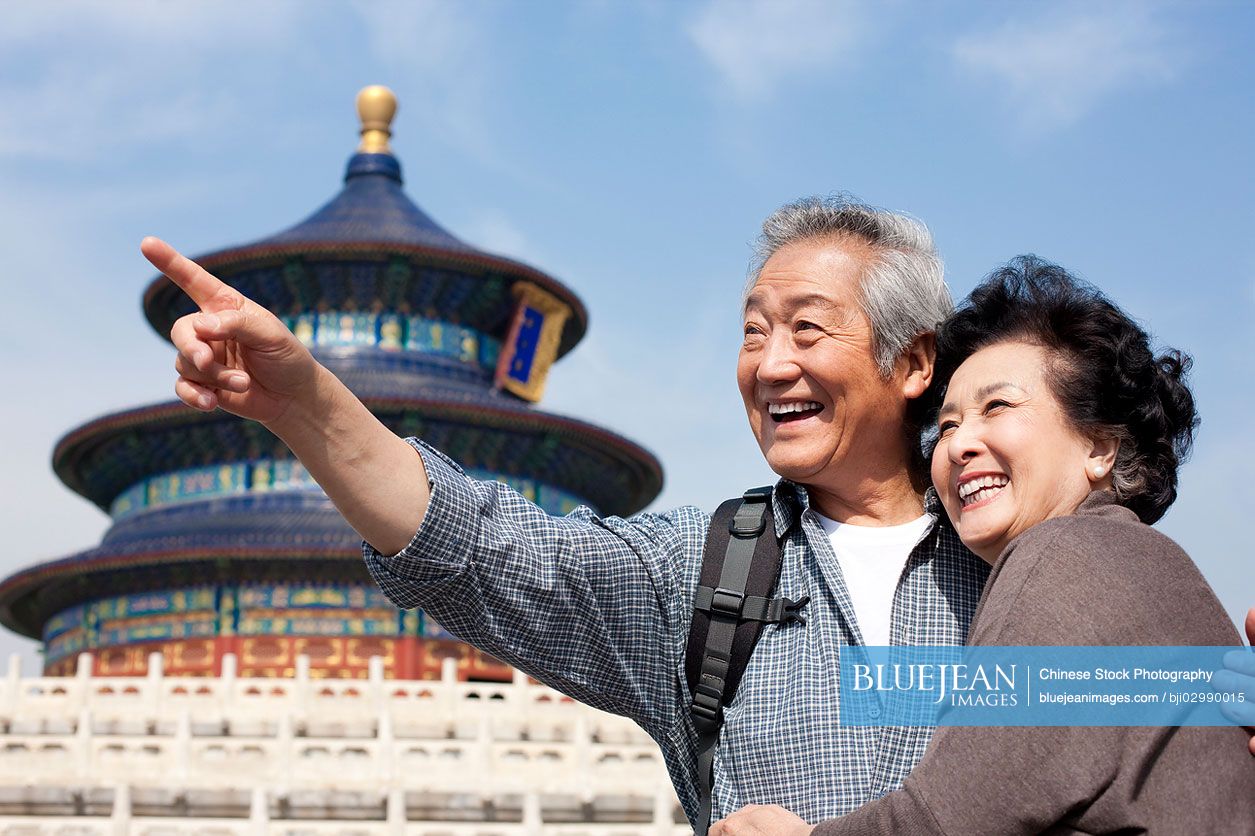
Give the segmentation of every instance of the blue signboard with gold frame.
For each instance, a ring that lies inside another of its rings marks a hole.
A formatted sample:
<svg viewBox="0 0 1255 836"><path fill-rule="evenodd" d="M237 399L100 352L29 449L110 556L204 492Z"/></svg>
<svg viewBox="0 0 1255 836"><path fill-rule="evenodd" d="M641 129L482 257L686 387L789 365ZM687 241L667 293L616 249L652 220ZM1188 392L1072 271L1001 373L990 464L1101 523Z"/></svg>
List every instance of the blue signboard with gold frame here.
<svg viewBox="0 0 1255 836"><path fill-rule="evenodd" d="M519 282L513 289L517 304L510 329L499 356L494 382L499 388L509 391L528 401L535 402L541 398L549 369L557 356L563 327L571 314L571 308L552 294L529 282Z"/></svg>

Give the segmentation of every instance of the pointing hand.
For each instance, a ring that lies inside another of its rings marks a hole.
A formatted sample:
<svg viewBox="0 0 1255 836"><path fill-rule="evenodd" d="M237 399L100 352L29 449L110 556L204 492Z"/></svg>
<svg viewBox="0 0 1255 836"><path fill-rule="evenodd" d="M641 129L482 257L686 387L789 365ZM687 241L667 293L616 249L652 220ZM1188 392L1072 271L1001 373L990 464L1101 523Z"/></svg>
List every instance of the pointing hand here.
<svg viewBox="0 0 1255 836"><path fill-rule="evenodd" d="M178 352L174 366L179 375L174 388L178 397L188 405L205 412L219 407L232 414L266 423L280 419L297 396L310 391L315 383L319 366L307 349L272 312L252 301L200 267L160 239L148 237L141 242L141 252L159 270L183 290L200 309L177 320L171 329L171 339Z"/></svg>

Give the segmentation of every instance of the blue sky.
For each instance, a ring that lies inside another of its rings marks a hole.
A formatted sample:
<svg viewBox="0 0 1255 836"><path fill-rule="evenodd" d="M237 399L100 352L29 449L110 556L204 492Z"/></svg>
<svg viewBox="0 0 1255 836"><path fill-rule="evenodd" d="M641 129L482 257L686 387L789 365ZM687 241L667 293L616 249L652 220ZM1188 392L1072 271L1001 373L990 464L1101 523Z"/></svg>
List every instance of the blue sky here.
<svg viewBox="0 0 1255 836"><path fill-rule="evenodd" d="M918 215L934 230L957 298L1001 261L1028 251L1059 262L1103 288L1167 344L1192 353L1203 426L1176 505L1160 526L1190 551L1234 618L1255 602L1248 517L1255 506L1252 367L1255 346L1254 55L1255 5L1248 3L666 2L153 3L116 2L7 3L0 35L0 234L5 321L0 350L5 382L1 572L92 546L107 527L106 516L59 484L49 469L51 448L64 432L104 412L172 398L172 352L142 318L139 295L153 274L137 252L141 236L158 233L191 255L253 240L297 222L335 193L356 140L355 92L367 83L387 83L401 99L392 140L415 202L460 238L551 272L581 294L591 313L590 335L553 370L543 407L611 426L652 449L666 466L667 485L655 508L690 503L706 506L771 478L747 429L732 375L739 338L737 302L752 238L766 213L800 195L849 190L867 201ZM0 651L30 650L28 643L4 635Z"/></svg>

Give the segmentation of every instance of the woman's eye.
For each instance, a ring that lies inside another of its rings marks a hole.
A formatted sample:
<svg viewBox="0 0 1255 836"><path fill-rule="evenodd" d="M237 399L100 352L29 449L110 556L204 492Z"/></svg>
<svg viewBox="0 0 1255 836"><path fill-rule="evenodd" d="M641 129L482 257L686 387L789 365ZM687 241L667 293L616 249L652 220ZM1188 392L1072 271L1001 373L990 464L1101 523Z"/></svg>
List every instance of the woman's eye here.
<svg viewBox="0 0 1255 836"><path fill-rule="evenodd" d="M988 413L1001 408L1010 407L1009 403L1003 400L993 400L988 402L985 408L985 412Z"/></svg>
<svg viewBox="0 0 1255 836"><path fill-rule="evenodd" d="M744 325L743 334L747 336L761 333L760 329L755 325L748 323Z"/></svg>
<svg viewBox="0 0 1255 836"><path fill-rule="evenodd" d="M807 321L799 321L796 326L797 330L813 330L819 328L815 324Z"/></svg>
<svg viewBox="0 0 1255 836"><path fill-rule="evenodd" d="M957 422L950 420L939 422L938 429L940 435L944 435L956 429L958 425Z"/></svg>

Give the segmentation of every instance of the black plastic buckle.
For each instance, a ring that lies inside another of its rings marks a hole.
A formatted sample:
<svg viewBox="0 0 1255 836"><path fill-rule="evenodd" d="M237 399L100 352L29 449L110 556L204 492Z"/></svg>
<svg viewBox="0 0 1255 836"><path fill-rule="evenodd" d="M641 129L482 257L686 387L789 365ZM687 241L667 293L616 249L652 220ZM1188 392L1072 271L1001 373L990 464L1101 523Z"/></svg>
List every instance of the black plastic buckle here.
<svg viewBox="0 0 1255 836"><path fill-rule="evenodd" d="M743 539L757 538L763 533L767 514L765 504L771 500L771 488L764 487L747 490L743 495L742 504L737 510L729 524L729 530L732 536Z"/></svg>
<svg viewBox="0 0 1255 836"><path fill-rule="evenodd" d="M804 595L795 602L786 598L782 599L784 603L784 610L781 622L785 624L795 622L805 625L807 620L800 614L800 610L806 606L809 602L809 595Z"/></svg>
<svg viewBox="0 0 1255 836"><path fill-rule="evenodd" d="M723 588L716 588L713 593L710 606L710 612L735 618L739 618L741 614L745 597L743 593Z"/></svg>
<svg viewBox="0 0 1255 836"><path fill-rule="evenodd" d="M695 716L695 720L701 720L707 723L714 723L718 722L721 701L718 697L704 691L699 687L693 695L693 700L690 706L691 713Z"/></svg>
<svg viewBox="0 0 1255 836"><path fill-rule="evenodd" d="M734 515L729 525L729 530L732 536L743 539L757 538L765 529L766 516L765 509L759 509L747 503ZM746 512L747 507L750 511Z"/></svg>
<svg viewBox="0 0 1255 836"><path fill-rule="evenodd" d="M748 503L766 502L770 500L773 490L773 486L766 486L748 489L743 494L743 500Z"/></svg>
<svg viewBox="0 0 1255 836"><path fill-rule="evenodd" d="M808 595L803 595L799 600L795 602L783 596L772 600L766 614L768 622L782 625L796 622L805 625L807 620L800 614L800 610L808 604L810 599Z"/></svg>

